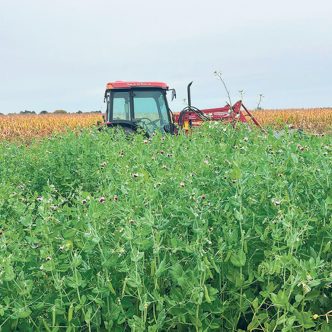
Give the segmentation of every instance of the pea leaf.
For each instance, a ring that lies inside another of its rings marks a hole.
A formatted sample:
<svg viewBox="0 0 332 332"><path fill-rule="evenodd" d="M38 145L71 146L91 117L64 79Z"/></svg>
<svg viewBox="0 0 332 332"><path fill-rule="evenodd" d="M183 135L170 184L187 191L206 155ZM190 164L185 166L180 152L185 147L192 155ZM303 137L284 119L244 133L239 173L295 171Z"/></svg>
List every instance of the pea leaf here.
<svg viewBox="0 0 332 332"><path fill-rule="evenodd" d="M233 253L231 256L230 260L233 265L237 267L243 267L245 265L246 261L246 253L245 255L244 251L241 250L236 253Z"/></svg>

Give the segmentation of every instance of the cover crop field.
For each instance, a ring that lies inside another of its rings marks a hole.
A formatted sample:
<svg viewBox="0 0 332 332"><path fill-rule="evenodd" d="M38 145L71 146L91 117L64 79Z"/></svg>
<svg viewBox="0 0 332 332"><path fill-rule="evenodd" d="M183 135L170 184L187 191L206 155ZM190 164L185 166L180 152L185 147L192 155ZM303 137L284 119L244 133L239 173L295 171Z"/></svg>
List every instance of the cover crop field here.
<svg viewBox="0 0 332 332"><path fill-rule="evenodd" d="M204 125L191 136L155 136L149 141L138 135L128 139L120 133L102 132L90 129L48 138L29 145L1 141L0 149L0 331L6 331L247 331L331 331L332 289L332 137L283 132L277 139L272 133L266 135L256 131L249 132L243 128L236 130L220 125Z"/></svg>

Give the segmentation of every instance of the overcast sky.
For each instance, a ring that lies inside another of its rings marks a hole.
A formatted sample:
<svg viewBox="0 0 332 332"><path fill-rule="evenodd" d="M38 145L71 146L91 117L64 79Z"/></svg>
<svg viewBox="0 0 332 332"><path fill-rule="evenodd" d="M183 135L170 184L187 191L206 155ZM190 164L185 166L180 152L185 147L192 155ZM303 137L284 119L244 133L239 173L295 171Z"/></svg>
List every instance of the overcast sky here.
<svg viewBox="0 0 332 332"><path fill-rule="evenodd" d="M0 0L0 112L5 113L27 110L36 111L62 109L72 112L104 109L103 95L106 82L118 80L164 81L177 90L178 100L170 104L173 111L179 111L186 96L186 85L193 79L192 104L198 107L215 107L224 105L227 99L225 91L213 74L214 70L220 70L230 90L233 101L239 98L239 90L245 90L244 101L251 108L256 106L259 93L264 94L262 106L266 108L332 106L332 0L280 0L276 1L258 0L169 0L165 1L155 0L22 0L18 1Z"/></svg>

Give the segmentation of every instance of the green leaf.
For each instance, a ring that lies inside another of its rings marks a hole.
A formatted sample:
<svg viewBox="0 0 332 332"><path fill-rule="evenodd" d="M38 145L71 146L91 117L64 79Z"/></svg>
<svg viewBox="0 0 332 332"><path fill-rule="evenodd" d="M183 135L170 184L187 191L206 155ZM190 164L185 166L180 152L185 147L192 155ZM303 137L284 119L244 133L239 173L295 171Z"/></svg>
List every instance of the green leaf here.
<svg viewBox="0 0 332 332"><path fill-rule="evenodd" d="M291 157L295 165L296 164L298 163L298 158L296 154L292 153L291 152Z"/></svg>
<svg viewBox="0 0 332 332"><path fill-rule="evenodd" d="M164 309L160 311L157 318L157 325L159 329L160 327L160 330L163 326L163 324L166 318L166 314L165 309Z"/></svg>
<svg viewBox="0 0 332 332"><path fill-rule="evenodd" d="M314 326L316 325L314 322L312 318L312 313L310 312L300 312L296 310L294 313L295 313L295 315L296 319L301 326L301 327L306 328L316 327Z"/></svg>
<svg viewBox="0 0 332 332"><path fill-rule="evenodd" d="M332 211L332 196L331 194L326 198L325 202L327 207L327 209L331 209Z"/></svg>
<svg viewBox="0 0 332 332"><path fill-rule="evenodd" d="M2 279L5 281L11 281L15 279L15 275L13 267L10 265L6 265L4 269L4 271L2 275Z"/></svg>
<svg viewBox="0 0 332 332"><path fill-rule="evenodd" d="M83 285L84 283L83 279L80 273L78 272L77 272L72 276L67 278L67 285L72 288L77 288Z"/></svg>
<svg viewBox="0 0 332 332"><path fill-rule="evenodd" d="M230 173L230 175L231 179L236 180L240 179L241 177L241 169L238 167L234 167Z"/></svg>
<svg viewBox="0 0 332 332"><path fill-rule="evenodd" d="M144 252L139 252L141 251L134 250L131 255L131 259L133 262L137 262L143 258L144 256Z"/></svg>
<svg viewBox="0 0 332 332"><path fill-rule="evenodd" d="M245 255L244 251L241 250L236 253L233 253L231 256L230 260L233 265L237 267L243 267L245 265L246 261L246 253Z"/></svg>
<svg viewBox="0 0 332 332"><path fill-rule="evenodd" d="M85 313L84 318L85 322L89 324L91 320L92 309L90 306Z"/></svg>
<svg viewBox="0 0 332 332"><path fill-rule="evenodd" d="M166 259L165 257L160 263L157 269L155 274L157 278L158 278L167 270Z"/></svg>
<svg viewBox="0 0 332 332"><path fill-rule="evenodd" d="M243 214L241 213L237 210L235 210L235 218L239 221L243 221Z"/></svg>
<svg viewBox="0 0 332 332"><path fill-rule="evenodd" d="M276 294L274 293L271 294L271 299L274 305L278 307L287 307L289 303L288 298L285 292L281 290Z"/></svg>
<svg viewBox="0 0 332 332"><path fill-rule="evenodd" d="M29 317L32 312L29 308L30 307L22 307L14 309L13 316L16 319L23 319Z"/></svg>
<svg viewBox="0 0 332 332"><path fill-rule="evenodd" d="M255 313L257 311L259 303L258 305L258 298L256 297L252 302L251 304L254 309Z"/></svg>
<svg viewBox="0 0 332 332"><path fill-rule="evenodd" d="M171 269L171 273L172 277L176 280L181 277L183 276L184 272L182 267L179 263L175 263L172 267Z"/></svg>
<svg viewBox="0 0 332 332"><path fill-rule="evenodd" d="M331 332L331 322L325 322L327 321L323 322L322 326L321 327L321 332Z"/></svg>
<svg viewBox="0 0 332 332"><path fill-rule="evenodd" d="M133 288L136 288L140 286L140 284L139 280L133 277L132 278L128 278L127 281L127 285Z"/></svg>
<svg viewBox="0 0 332 332"><path fill-rule="evenodd" d="M134 314L133 318L128 320L128 323L131 329L131 331L140 332L144 332L145 330L145 325L142 319L139 317L135 315Z"/></svg>
<svg viewBox="0 0 332 332"><path fill-rule="evenodd" d="M295 297L295 301L299 303L303 300L303 295L299 294L298 293Z"/></svg>
<svg viewBox="0 0 332 332"><path fill-rule="evenodd" d="M51 260L46 262L42 265L42 269L48 272L50 272L55 270L55 264L53 260Z"/></svg>

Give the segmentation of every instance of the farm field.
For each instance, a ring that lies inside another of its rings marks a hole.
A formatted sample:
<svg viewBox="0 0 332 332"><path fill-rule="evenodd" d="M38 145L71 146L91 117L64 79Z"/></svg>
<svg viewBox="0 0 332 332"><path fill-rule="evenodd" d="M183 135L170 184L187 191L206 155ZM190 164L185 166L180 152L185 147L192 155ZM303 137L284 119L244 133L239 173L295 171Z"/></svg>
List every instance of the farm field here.
<svg viewBox="0 0 332 332"><path fill-rule="evenodd" d="M53 134L81 128L90 127L94 125L99 121L103 121L101 114L91 113L83 113L81 114L58 114L36 115L12 115L0 116L0 139L13 140L19 140L24 142L29 141L35 138L49 136Z"/></svg>
<svg viewBox="0 0 332 332"><path fill-rule="evenodd" d="M332 295L332 137L285 131L276 138L271 129L267 134L254 130L250 132L240 126L238 130L219 124L205 124L192 135L165 136L155 135L150 141L137 134L129 139L120 132L98 132L94 127L51 137L27 145L4 140L0 144L0 331L266 331L331 331ZM91 117L84 124L95 123L95 118Z"/></svg>
<svg viewBox="0 0 332 332"><path fill-rule="evenodd" d="M0 139L13 140L19 140L25 142L30 141L36 138L49 136L53 134L81 128L88 127L95 125L98 121L102 121L102 114L84 113L82 114L59 114L37 115L18 115L0 116ZM305 130L310 132L319 134L324 133L332 133L332 108L318 108L314 109L296 109L274 110L267 110L253 111L254 115L261 124L265 127L272 127L276 129L282 128L286 125Z"/></svg>
<svg viewBox="0 0 332 332"><path fill-rule="evenodd" d="M324 132L332 133L332 108L315 108L311 109L291 109L269 110L253 111L254 115L260 123L264 126L272 126L275 128L281 128L287 125L293 126L296 128L300 128L307 131L315 133L326 133Z"/></svg>

